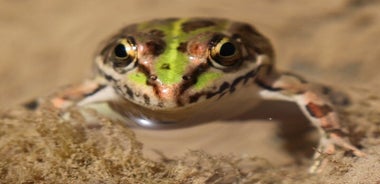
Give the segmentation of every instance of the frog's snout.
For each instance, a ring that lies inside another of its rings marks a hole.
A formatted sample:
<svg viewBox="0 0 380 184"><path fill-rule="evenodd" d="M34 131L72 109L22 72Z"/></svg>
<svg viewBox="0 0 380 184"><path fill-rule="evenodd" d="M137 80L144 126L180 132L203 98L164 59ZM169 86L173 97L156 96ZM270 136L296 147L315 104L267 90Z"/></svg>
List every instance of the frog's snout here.
<svg viewBox="0 0 380 184"><path fill-rule="evenodd" d="M177 95L179 91L179 87L176 85L157 85L155 90L159 98L164 101L169 101L173 99L173 97Z"/></svg>

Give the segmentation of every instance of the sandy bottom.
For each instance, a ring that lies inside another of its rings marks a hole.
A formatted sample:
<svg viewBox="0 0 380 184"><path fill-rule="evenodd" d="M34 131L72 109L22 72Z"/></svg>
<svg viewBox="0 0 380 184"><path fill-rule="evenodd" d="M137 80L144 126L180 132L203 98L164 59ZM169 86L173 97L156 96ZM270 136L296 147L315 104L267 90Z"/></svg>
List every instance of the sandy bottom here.
<svg viewBox="0 0 380 184"><path fill-rule="evenodd" d="M300 0L240 1L171 1L126 1L118 0L105 3L99 0L91 1L59 1L0 1L0 8L0 110L0 183L234 183L380 183L380 103L380 75L378 71L380 55L380 2L375 0L325 0L304 2ZM252 23L272 40L277 54L277 66L281 69L298 73L310 80L328 84L346 92L352 97L352 104L348 107L339 109L346 126L350 128L352 142L368 154L366 158L358 158L339 150L336 155L326 157L330 161L323 172L317 175L309 175L307 171L318 136L295 106L289 103L265 102L248 114L233 120L214 122L175 130L150 130L127 127L100 117L97 125L86 124L76 112L71 122L62 122L57 112L47 107L35 112L23 110L18 105L35 97L47 95L61 86L82 80L91 75L91 65L92 57L99 43L125 24L160 17L183 17L187 16L202 16L223 17Z"/></svg>

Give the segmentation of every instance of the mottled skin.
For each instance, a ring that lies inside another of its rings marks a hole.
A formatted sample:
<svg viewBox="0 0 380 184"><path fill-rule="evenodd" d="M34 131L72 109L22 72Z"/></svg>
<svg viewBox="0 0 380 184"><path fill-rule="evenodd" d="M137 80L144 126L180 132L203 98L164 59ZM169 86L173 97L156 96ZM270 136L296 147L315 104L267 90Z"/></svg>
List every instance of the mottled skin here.
<svg viewBox="0 0 380 184"><path fill-rule="evenodd" d="M291 101L297 104L306 116L319 131L321 136L319 147L315 155L315 164L311 167L310 172L319 172L325 162L320 154L333 154L336 146L352 151L356 156L365 156L345 138L347 132L341 127L338 115L334 109L333 100L337 98L327 87L310 83L300 77L293 74L278 72L274 66L274 54L270 41L248 24L221 19L197 18L189 19L169 19L155 20L127 26L105 43L95 59L96 76L92 79L65 89L53 95L50 100L55 107L62 109L77 105L106 104L115 112L126 121L132 120L141 126L150 127L167 127L172 125L197 123L230 117L252 109L259 99L275 99Z"/></svg>

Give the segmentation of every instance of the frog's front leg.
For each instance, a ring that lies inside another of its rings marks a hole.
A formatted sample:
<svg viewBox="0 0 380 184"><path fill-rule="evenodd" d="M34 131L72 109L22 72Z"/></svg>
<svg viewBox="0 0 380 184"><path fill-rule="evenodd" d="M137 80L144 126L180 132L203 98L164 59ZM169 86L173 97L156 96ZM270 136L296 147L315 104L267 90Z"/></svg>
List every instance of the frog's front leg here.
<svg viewBox="0 0 380 184"><path fill-rule="evenodd" d="M113 120L120 120L124 122L126 119L112 109L108 104L108 102L121 100L119 96L116 92L112 85L108 84L107 82L100 78L94 78L96 79L87 80L82 82L78 84L68 86L53 94L45 99L47 103L51 103L53 107L62 110L63 114L62 115L63 119L70 120L70 111L67 111L67 109L74 106L80 107L82 108L78 108L79 111L84 118L87 123L96 123L98 120L91 111L88 111L89 109L94 110L98 113Z"/></svg>
<svg viewBox="0 0 380 184"><path fill-rule="evenodd" d="M334 109L332 102L325 93L326 93L326 88L316 84L312 84L293 74L285 73L277 73L268 77L268 76L261 78L257 78L256 82L262 89L259 94L265 99L272 99L292 101L298 104L302 111L306 116L319 131L321 136L319 145L314 156L315 161L309 171L312 173L320 172L325 164L327 160L323 159L323 154L334 154L335 150L335 145L351 151L357 156L365 156L365 154L352 145L347 138L348 133L341 125L337 113Z"/></svg>
<svg viewBox="0 0 380 184"><path fill-rule="evenodd" d="M107 90L107 86L100 83L95 80L88 80L79 84L68 86L48 97L48 101L56 108L61 109L65 109L71 106L80 104L89 101L94 102L104 100L105 95L101 95L106 93L102 92Z"/></svg>

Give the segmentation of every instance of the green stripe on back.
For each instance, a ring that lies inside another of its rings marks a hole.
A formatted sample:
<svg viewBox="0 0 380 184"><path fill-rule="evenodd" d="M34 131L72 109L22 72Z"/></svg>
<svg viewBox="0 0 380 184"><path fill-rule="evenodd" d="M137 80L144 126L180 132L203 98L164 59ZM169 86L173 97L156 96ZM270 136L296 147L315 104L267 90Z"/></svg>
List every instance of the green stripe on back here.
<svg viewBox="0 0 380 184"><path fill-rule="evenodd" d="M166 27L166 29L162 29L165 34L165 41L167 45L165 51L159 56L155 65L155 69L157 73L158 78L160 79L163 84L172 84L180 82L181 80L188 62L187 56L183 53L178 51L177 49L180 43L185 40L182 33L182 23L186 21L186 19L180 19L175 21L169 26Z"/></svg>
<svg viewBox="0 0 380 184"><path fill-rule="evenodd" d="M228 21L222 21L218 22L215 26L211 26L197 29L192 31L188 33L185 33L182 28L182 24L192 19L177 19L179 20L167 21L169 20L159 21L154 21L143 23L139 25L138 30L143 32L147 32L151 30L156 29L163 31L164 35L165 35L164 40L166 44L166 47L164 52L158 56L153 67L154 69L153 73L157 74L157 77L163 84L168 85L178 83L180 83L187 67L189 63L189 56L185 53L178 51L177 47L178 48L181 42L187 42L193 37L204 32L223 32L228 25ZM196 85L198 89L203 86L209 81L219 78L214 75L205 75L200 81L199 79ZM136 80L138 78L140 82L142 78L135 76Z"/></svg>

